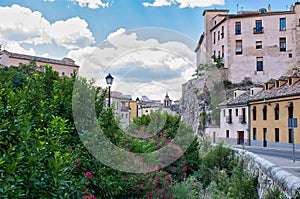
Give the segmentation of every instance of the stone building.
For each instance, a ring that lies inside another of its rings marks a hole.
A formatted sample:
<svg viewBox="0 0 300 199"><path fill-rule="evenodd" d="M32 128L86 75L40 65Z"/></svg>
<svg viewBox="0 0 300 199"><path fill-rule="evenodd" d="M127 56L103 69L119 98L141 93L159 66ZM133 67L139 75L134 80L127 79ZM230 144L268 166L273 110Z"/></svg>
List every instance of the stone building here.
<svg viewBox="0 0 300 199"><path fill-rule="evenodd" d="M31 62L31 61L35 61L37 66L50 65L52 66L52 69L58 72L60 76L65 76L72 77L74 73L74 69L78 75L79 68L80 67L74 63L76 62L69 58L64 58L61 60L52 59L48 58L34 56L15 53L10 52L6 50L3 50L2 53L0 61L0 67L18 66L21 64L27 64Z"/></svg>
<svg viewBox="0 0 300 199"><path fill-rule="evenodd" d="M204 32L200 37L198 45L195 50L197 54L197 65L211 62L211 56L219 57L223 58L223 66L227 71L228 79L234 83L239 83L245 79L255 82L265 82L272 78L278 78L288 70L295 66L299 65L300 61L300 3L296 2L288 11L272 11L270 6L266 9L262 8L255 12L242 11L235 14L230 14L228 10L206 10L203 12L204 20Z"/></svg>

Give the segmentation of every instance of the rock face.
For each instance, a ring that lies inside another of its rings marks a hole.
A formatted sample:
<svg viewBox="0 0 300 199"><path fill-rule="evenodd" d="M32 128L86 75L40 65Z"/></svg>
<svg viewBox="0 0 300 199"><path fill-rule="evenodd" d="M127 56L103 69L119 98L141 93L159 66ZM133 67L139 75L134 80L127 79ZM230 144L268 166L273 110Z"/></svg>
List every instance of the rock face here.
<svg viewBox="0 0 300 199"><path fill-rule="evenodd" d="M297 194L297 190L299 190L300 186L300 178L299 178L284 170L278 166L252 153L244 150L238 149L233 149L236 155L239 159L243 161L246 168L253 176L258 175L258 180L259 186L258 190L259 194L259 198L264 198L268 192L277 188L279 189L281 193L285 195L288 198L296 198Z"/></svg>
<svg viewBox="0 0 300 199"><path fill-rule="evenodd" d="M226 70L208 70L204 71L203 75L196 78L190 80L182 85L182 97L180 101L181 116L183 121L184 121L188 124L193 126L195 133L201 136L205 135L204 131L206 127L216 126L216 118L212 117L212 112L215 107L209 107L213 104L215 106L218 104L210 103L215 101L216 98L220 97L219 94L225 94L225 88L224 90L223 80L227 79L227 75ZM221 91L215 88L217 87L221 88Z"/></svg>
<svg viewBox="0 0 300 199"><path fill-rule="evenodd" d="M203 130L202 132L203 127L201 123L201 120L200 113L204 111L208 108L209 99L209 95L207 91L205 90L206 84L205 78L203 77L200 77L193 79L182 85L182 97L180 103L181 107L182 119L183 120L188 124L193 126L194 132L201 136L203 136Z"/></svg>

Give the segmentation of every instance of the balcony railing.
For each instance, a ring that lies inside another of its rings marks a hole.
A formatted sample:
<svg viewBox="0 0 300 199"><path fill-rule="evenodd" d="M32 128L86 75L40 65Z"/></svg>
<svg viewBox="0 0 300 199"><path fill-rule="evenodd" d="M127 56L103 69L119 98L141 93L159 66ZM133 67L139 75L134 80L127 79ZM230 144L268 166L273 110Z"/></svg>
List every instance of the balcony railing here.
<svg viewBox="0 0 300 199"><path fill-rule="evenodd" d="M246 123L246 120L244 116L243 115L239 115L239 122L242 123Z"/></svg>
<svg viewBox="0 0 300 199"><path fill-rule="evenodd" d="M255 34L259 34L264 32L264 31L263 27L259 27L259 28L254 27L253 30L254 35Z"/></svg>
<svg viewBox="0 0 300 199"><path fill-rule="evenodd" d="M232 117L228 116L226 116L226 123L230 123L228 124L232 123Z"/></svg>
<svg viewBox="0 0 300 199"><path fill-rule="evenodd" d="M121 107L121 112L128 112L129 111L129 107Z"/></svg>

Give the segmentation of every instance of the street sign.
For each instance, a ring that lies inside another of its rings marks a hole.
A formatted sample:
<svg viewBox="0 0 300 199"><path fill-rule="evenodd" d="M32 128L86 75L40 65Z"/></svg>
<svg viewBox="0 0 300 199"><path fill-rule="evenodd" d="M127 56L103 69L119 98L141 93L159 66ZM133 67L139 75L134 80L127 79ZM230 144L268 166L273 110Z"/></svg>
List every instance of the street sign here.
<svg viewBox="0 0 300 199"><path fill-rule="evenodd" d="M298 126L297 122L297 118L289 118L288 121L288 128L297 128Z"/></svg>

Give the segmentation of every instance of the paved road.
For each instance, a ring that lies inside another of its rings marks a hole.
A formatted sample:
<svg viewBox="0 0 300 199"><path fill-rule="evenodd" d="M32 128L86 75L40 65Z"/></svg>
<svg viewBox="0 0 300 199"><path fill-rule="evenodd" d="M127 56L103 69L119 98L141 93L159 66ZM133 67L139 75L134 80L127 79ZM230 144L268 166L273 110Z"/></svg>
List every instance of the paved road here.
<svg viewBox="0 0 300 199"><path fill-rule="evenodd" d="M245 149L249 151L259 155L270 156L272 157L285 159L289 160L293 160L293 150L291 149L275 149L263 148L245 147ZM300 161L300 152L299 150L295 150L295 159L296 161Z"/></svg>
<svg viewBox="0 0 300 199"><path fill-rule="evenodd" d="M249 151L258 155L266 160L270 161L270 162L279 166L285 170L300 178L300 150L295 150L295 162L293 162L293 156L292 149L276 149L257 147L246 146L244 149ZM242 148L238 146L237 148Z"/></svg>

